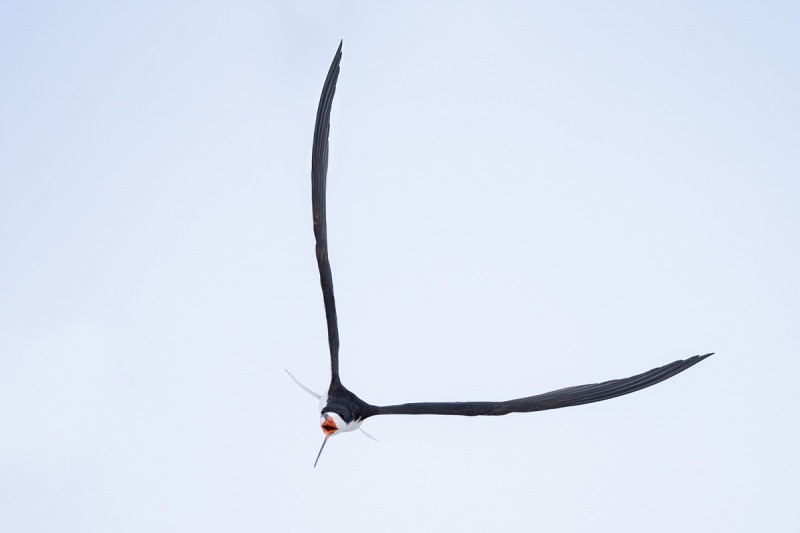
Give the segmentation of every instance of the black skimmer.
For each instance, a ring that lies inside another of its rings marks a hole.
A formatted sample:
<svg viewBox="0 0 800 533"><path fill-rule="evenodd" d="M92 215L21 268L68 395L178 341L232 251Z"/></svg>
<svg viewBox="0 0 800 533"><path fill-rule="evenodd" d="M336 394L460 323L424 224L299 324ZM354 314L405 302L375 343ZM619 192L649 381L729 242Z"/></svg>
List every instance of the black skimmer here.
<svg viewBox="0 0 800 533"><path fill-rule="evenodd" d="M325 437L314 464L315 466L328 439L333 435L358 429L367 418L379 415L425 415L496 416L561 408L606 400L647 388L686 370L712 354L698 355L671 363L631 377L592 384L569 387L533 396L504 401L428 402L383 406L372 405L362 400L343 385L339 373L339 339L331 268L328 255L326 213L326 186L331 108L340 69L342 43L340 43L325 80L317 112L312 151L312 198L313 226L316 243L316 253L326 314L331 363L331 381L326 395L319 395L303 385L289 373L293 380L305 390L320 399L321 424Z"/></svg>

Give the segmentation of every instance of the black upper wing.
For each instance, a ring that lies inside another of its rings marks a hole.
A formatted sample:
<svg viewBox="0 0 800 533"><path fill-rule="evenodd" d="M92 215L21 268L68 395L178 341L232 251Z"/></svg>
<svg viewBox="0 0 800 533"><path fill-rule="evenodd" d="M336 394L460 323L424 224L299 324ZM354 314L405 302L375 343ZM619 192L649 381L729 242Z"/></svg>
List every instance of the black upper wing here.
<svg viewBox="0 0 800 533"><path fill-rule="evenodd" d="M320 281L323 294L327 323L331 360L332 379L338 380L338 361L339 341L332 275L328 254L326 212L326 180L327 176L330 121L331 108L340 69L342 43L340 42L324 83L316 118L312 152L312 201L313 225L316 244L316 254L320 275Z"/></svg>
<svg viewBox="0 0 800 533"><path fill-rule="evenodd" d="M411 403L391 406L377 407L377 414L428 414L474 416L497 416L511 413L539 411L572 406L601 401L627 394L652 386L681 372L713 354L709 353L674 362L669 364L632 377L594 384L575 386L524 398L498 402L445 402Z"/></svg>

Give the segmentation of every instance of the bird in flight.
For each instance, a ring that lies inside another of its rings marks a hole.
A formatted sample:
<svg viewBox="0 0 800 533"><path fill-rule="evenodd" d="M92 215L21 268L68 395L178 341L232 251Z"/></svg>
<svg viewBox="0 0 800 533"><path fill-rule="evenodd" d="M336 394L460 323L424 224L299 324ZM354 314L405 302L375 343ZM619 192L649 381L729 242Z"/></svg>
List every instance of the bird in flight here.
<svg viewBox="0 0 800 533"><path fill-rule="evenodd" d="M316 117L312 153L312 199L313 227L316 243L316 254L325 309L331 360L331 381L326 395L320 395L303 385L287 370L291 378L305 390L320 399L321 425L325 437L314 464L316 465L328 439L334 435L358 429L367 418L380 415L425 415L496 416L561 408L602 401L644 389L678 374L713 354L698 355L674 362L631 377L592 384L573 386L532 396L504 401L426 402L384 406L372 405L362 400L343 385L339 374L339 338L331 267L328 254L326 214L326 187L331 109L340 68L342 45L341 41L324 83Z"/></svg>

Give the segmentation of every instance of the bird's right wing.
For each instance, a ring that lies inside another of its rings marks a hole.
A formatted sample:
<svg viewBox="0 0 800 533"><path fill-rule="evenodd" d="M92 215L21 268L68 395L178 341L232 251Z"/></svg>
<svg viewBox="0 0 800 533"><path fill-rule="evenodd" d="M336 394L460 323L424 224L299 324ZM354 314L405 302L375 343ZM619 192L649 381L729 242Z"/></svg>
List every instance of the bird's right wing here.
<svg viewBox="0 0 800 533"><path fill-rule="evenodd" d="M331 362L332 379L338 380L338 362L339 340L337 319L331 268L328 255L326 209L326 182L327 178L330 118L332 104L340 68L339 66L342 54L342 44L341 41L328 72L321 95L316 118L312 152L312 202L313 226L316 244L316 256L318 265L326 315Z"/></svg>
<svg viewBox="0 0 800 533"><path fill-rule="evenodd" d="M676 375L713 354L712 353L692 357L685 360L679 360L669 364L632 377L592 384L569 387L534 396L499 402L442 402L412 403L390 406L377 407L377 415L400 414L427 414L473 416L498 416L518 412L528 412L554 409L602 401L637 391L649 387Z"/></svg>

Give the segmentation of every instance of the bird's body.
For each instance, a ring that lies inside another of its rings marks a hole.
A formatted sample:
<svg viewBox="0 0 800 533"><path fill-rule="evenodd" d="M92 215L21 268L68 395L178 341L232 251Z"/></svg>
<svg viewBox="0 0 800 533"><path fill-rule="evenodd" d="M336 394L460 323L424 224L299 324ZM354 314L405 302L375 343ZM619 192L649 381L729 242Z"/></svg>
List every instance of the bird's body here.
<svg viewBox="0 0 800 533"><path fill-rule="evenodd" d="M326 190L330 117L342 53L340 43L326 78L319 104L316 120L312 152L312 207L317 259L326 314L331 362L331 381L326 394L318 395L298 382L306 390L320 399L321 426L325 434L322 450L329 437L337 433L355 431L369 417L380 415L417 415L424 414L474 416L493 416L554 409L596 402L631 393L656 384L689 368L713 354L697 355L627 378L565 388L533 396L505 401L435 402L410 403L388 406L376 406L363 401L342 384L339 372L339 339L332 276L327 247Z"/></svg>

